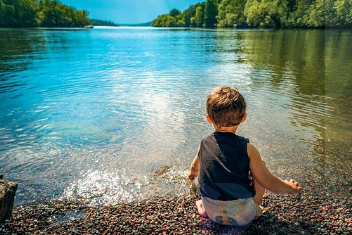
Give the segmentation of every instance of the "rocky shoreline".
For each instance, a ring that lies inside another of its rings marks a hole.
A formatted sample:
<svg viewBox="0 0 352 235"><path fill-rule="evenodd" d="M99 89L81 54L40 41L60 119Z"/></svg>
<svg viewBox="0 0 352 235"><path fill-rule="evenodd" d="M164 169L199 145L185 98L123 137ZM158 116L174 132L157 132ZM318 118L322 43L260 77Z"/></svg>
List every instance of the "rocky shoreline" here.
<svg viewBox="0 0 352 235"><path fill-rule="evenodd" d="M57 201L53 203L37 204L22 206L15 206L12 219L0 225L0 234L239 234L341 234L352 234L352 204L349 196L340 196L338 200L330 196L318 197L303 193L297 196L266 194L263 200L263 204L266 209L261 217L251 225L248 229L214 224L207 219L203 219L197 214L195 203L196 197L191 195L179 197L156 197L150 200L131 203L122 203L112 206L90 207L76 201Z"/></svg>

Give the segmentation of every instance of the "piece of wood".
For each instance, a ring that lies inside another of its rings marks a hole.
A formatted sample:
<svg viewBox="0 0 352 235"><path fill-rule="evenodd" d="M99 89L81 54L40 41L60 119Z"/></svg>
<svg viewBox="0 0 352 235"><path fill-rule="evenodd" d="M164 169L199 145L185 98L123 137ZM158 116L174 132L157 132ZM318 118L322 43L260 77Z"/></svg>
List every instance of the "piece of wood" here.
<svg viewBox="0 0 352 235"><path fill-rule="evenodd" d="M4 222L6 220L11 218L14 202L14 200L16 192L18 185L17 183L11 182L4 180L1 177L0 182L0 223Z"/></svg>

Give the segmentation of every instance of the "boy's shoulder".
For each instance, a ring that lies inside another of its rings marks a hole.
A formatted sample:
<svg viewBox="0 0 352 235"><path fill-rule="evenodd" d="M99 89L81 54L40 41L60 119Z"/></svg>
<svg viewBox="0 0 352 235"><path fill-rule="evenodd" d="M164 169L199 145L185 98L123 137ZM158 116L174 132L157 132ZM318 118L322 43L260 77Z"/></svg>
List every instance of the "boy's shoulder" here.
<svg viewBox="0 0 352 235"><path fill-rule="evenodd" d="M227 132L214 132L202 138L201 142L212 140L216 140L215 141L219 138L226 139L231 139L240 141L244 141L248 143L249 143L249 139L242 136L237 135L233 133Z"/></svg>
<svg viewBox="0 0 352 235"><path fill-rule="evenodd" d="M209 134L202 138L201 142L202 142L214 139L215 137L215 132L214 132L210 134Z"/></svg>

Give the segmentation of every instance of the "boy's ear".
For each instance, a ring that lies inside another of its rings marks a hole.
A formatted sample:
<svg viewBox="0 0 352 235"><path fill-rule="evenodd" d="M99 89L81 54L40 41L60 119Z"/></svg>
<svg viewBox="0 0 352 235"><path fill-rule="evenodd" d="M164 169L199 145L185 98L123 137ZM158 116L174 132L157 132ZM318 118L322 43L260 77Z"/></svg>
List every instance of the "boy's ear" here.
<svg viewBox="0 0 352 235"><path fill-rule="evenodd" d="M207 113L206 117L207 121L209 124L213 124L213 123L209 115Z"/></svg>
<svg viewBox="0 0 352 235"><path fill-rule="evenodd" d="M247 117L247 114L245 113L241 121L241 123L245 122Z"/></svg>

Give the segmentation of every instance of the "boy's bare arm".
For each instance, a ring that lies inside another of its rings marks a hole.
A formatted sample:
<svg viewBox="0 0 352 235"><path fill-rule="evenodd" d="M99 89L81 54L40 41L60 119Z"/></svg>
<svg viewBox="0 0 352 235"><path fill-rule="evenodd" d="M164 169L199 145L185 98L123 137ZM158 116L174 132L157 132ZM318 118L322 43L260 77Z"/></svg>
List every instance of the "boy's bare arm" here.
<svg viewBox="0 0 352 235"><path fill-rule="evenodd" d="M248 154L250 158L250 168L253 175L259 183L267 189L275 193L284 193L293 194L297 193L303 189L297 185L299 184L292 179L289 181L284 181L278 177L272 174L270 170L267 168L258 151L253 145L249 144L248 143L247 148Z"/></svg>
<svg viewBox="0 0 352 235"><path fill-rule="evenodd" d="M199 166L200 164L198 155L199 151L199 147L197 153L197 154L191 164L191 169L189 174L188 177L190 180L194 180L198 175L199 171Z"/></svg>

